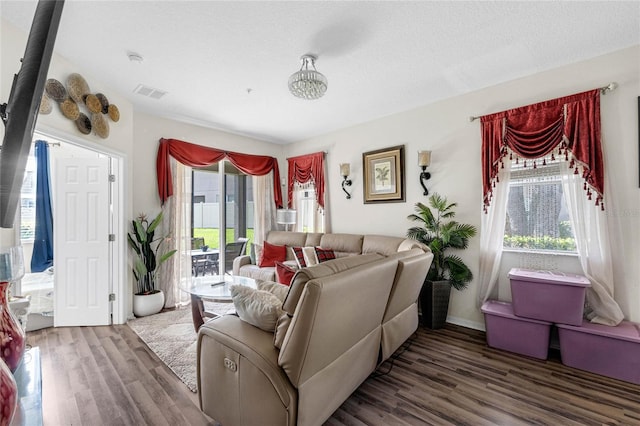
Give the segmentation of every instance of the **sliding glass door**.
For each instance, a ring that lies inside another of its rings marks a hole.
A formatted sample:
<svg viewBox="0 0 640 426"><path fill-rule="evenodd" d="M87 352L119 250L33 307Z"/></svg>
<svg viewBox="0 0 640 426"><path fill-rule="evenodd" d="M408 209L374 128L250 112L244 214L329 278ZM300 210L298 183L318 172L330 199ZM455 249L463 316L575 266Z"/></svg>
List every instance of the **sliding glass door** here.
<svg viewBox="0 0 640 426"><path fill-rule="evenodd" d="M245 253L253 240L253 222L254 212L252 178L239 170L228 161L222 161L208 167L193 170L192 215L192 233L193 241L202 241L211 249L219 253L217 269L218 274L231 273L231 266L234 258L240 255L239 248ZM239 242L245 244L233 244Z"/></svg>

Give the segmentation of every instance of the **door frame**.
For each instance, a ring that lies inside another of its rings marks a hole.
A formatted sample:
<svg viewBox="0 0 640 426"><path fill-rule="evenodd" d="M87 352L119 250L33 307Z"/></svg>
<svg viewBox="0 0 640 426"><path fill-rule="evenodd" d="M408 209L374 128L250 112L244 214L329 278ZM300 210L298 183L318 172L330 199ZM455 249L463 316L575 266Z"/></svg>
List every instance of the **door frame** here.
<svg viewBox="0 0 640 426"><path fill-rule="evenodd" d="M115 294L115 301L111 303L111 324L125 324L128 316L128 298L125 262L126 246L125 213L127 205L125 178L128 160L126 154L84 139L80 137L46 125L37 125L33 134L51 138L110 157L111 173L116 177L110 188L113 212L110 222L110 230L116 237L110 249L110 286L109 293Z"/></svg>

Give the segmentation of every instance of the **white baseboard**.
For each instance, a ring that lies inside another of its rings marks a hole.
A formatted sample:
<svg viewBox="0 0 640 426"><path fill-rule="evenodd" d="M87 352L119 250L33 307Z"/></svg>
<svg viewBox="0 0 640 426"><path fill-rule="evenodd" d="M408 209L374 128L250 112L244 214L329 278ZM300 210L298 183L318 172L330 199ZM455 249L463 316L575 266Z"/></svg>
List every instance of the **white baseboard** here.
<svg viewBox="0 0 640 426"><path fill-rule="evenodd" d="M464 327L482 331L486 331L485 324L456 317L448 316L446 320L447 322Z"/></svg>

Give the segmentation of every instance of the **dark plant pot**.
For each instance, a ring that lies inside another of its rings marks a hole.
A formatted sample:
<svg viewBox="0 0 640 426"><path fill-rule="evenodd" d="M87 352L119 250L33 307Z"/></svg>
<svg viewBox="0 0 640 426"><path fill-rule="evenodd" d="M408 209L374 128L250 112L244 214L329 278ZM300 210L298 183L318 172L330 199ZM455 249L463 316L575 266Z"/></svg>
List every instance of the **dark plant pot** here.
<svg viewBox="0 0 640 426"><path fill-rule="evenodd" d="M447 318L451 289L450 281L433 281L425 280L420 295L420 301L422 316L422 322L423 326L433 329L438 329L444 327Z"/></svg>

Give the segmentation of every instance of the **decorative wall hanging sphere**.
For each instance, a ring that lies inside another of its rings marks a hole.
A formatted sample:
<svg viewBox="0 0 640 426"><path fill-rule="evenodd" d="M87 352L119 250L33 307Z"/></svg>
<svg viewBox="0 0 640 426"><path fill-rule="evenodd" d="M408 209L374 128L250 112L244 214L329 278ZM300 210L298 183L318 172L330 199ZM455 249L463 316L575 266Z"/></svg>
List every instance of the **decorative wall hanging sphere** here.
<svg viewBox="0 0 640 426"><path fill-rule="evenodd" d="M101 110L102 114L107 114L108 112L109 102L107 98L104 94L98 92L95 96L97 97L101 104L102 108Z"/></svg>
<svg viewBox="0 0 640 426"><path fill-rule="evenodd" d="M91 121L88 116L83 113L80 113L78 118L75 121L76 125L78 129L81 133L86 135L91 133L92 127Z"/></svg>
<svg viewBox="0 0 640 426"><path fill-rule="evenodd" d="M116 105L112 104L110 104L108 108L108 114L112 121L117 122L119 121L120 115L119 111Z"/></svg>
<svg viewBox="0 0 640 426"><path fill-rule="evenodd" d="M40 104L39 110L39 114L41 114L45 115L51 113L52 109L52 102L45 92L42 97Z"/></svg>
<svg viewBox="0 0 640 426"><path fill-rule="evenodd" d="M48 79L45 85L45 89L46 93L51 99L55 101L60 102L67 98L67 92L64 86L58 80L54 79Z"/></svg>
<svg viewBox="0 0 640 426"><path fill-rule="evenodd" d="M86 96L84 100L86 105L90 112L95 113L100 113L102 110L102 105L100 101L96 96L97 95L90 94Z"/></svg>
<svg viewBox="0 0 640 426"><path fill-rule="evenodd" d="M107 121L101 113L98 112L91 115L91 122L93 130L100 138L106 139L109 135L109 125Z"/></svg>
<svg viewBox="0 0 640 426"><path fill-rule="evenodd" d="M71 120L75 120L79 117L80 113L79 107L75 101L71 98L67 98L62 102L59 105L62 112L65 117Z"/></svg>
<svg viewBox="0 0 640 426"><path fill-rule="evenodd" d="M67 81L67 89L70 97L77 103L82 103L84 96L90 93L89 86L86 81L81 75L76 73L69 74Z"/></svg>

